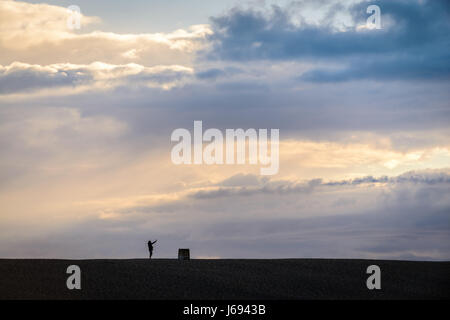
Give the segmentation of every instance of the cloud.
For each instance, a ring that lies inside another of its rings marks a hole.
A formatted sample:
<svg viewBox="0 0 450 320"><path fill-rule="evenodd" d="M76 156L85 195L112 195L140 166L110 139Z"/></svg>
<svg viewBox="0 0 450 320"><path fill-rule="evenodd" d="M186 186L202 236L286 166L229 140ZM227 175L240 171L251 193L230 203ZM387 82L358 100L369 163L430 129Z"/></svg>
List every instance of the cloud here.
<svg viewBox="0 0 450 320"><path fill-rule="evenodd" d="M449 60L450 56L445 53L440 53L425 59L422 57L401 54L393 56L381 57L376 59L368 58L357 58L347 65L336 70L330 69L314 69L306 72L297 79L314 82L333 82L350 81L363 79L384 80L450 80L450 64L446 64Z"/></svg>
<svg viewBox="0 0 450 320"><path fill-rule="evenodd" d="M318 82L333 82L363 79L385 80L449 79L450 75L449 53L450 43L448 36L450 29L449 18L450 8L447 1L399 1L377 1L377 5L381 8L381 17L384 24L382 30L365 30L359 27L365 23L367 2L360 2L348 7L336 5L330 6L321 24L293 23L292 5L285 8L274 6L270 13L246 9L236 8L224 15L212 18L213 35L208 36L213 43L213 50L208 54L210 58L232 61L273 60L298 60L323 63L334 63L338 67L314 68L299 78L303 80ZM341 30L337 30L332 18L343 10L351 15L352 24Z"/></svg>
<svg viewBox="0 0 450 320"><path fill-rule="evenodd" d="M169 33L118 34L113 32L89 31L90 24L99 23L99 18L82 15L80 32L67 28L67 23L70 13L65 7L42 4L32 4L23 2L6 0L0 2L0 64L10 64L17 61L33 64L46 65L56 63L65 63L69 61L75 64L87 64L97 61L113 64L126 64L132 62L148 66L152 66L164 64L190 64L193 58L192 52L204 46L204 39L211 31L207 25L199 25L191 26L189 30L179 29Z"/></svg>
<svg viewBox="0 0 450 320"><path fill-rule="evenodd" d="M0 252L1 256L66 257L133 257L145 255L145 241L149 234L158 239L158 257L174 257L179 246L189 247L195 256L215 256L241 258L316 257L410 259L443 260L450 258L449 235L450 225L449 170L413 172L387 179L373 178L355 182L326 184L319 181L308 182L309 189L306 194L298 189L293 192L258 194L229 194L224 198L179 198L163 205L137 206L117 212L118 216L95 218L91 216L56 230L33 236L33 241L19 236L13 244L3 232ZM283 184L290 186L288 181Z"/></svg>
<svg viewBox="0 0 450 320"><path fill-rule="evenodd" d="M217 68L214 68L199 72L195 75L200 79L213 79L218 77L223 76L226 74L223 70Z"/></svg>
<svg viewBox="0 0 450 320"><path fill-rule="evenodd" d="M15 62L7 66L0 66L0 94L8 94L20 92L30 92L34 90L58 88L73 88L76 93L76 87L92 90L91 88L106 89L121 85L158 87L166 89L172 87L184 78L189 76L194 72L191 68L175 65L163 66L145 67L141 65L131 63L123 65L113 65L100 62L96 62L86 65L80 65L68 63L47 65L45 66Z"/></svg>
<svg viewBox="0 0 450 320"><path fill-rule="evenodd" d="M245 72L242 69L234 67L226 67L222 69L220 68L212 68L202 71L198 71L195 76L199 79L203 80L216 79L222 77L228 77Z"/></svg>
<svg viewBox="0 0 450 320"><path fill-rule="evenodd" d="M275 194L279 195L295 193L311 193L317 188L344 186L355 186L362 185L372 187L380 184L385 185L408 184L433 185L450 185L450 171L437 171L432 171L408 172L395 177L384 176L376 178L369 176L346 180L325 182L320 179L315 179L304 182L262 180L258 177L253 175L245 175L239 174L225 180L218 184L220 187L209 190L204 190L193 192L188 196L199 199L208 199L220 197L249 196L260 194Z"/></svg>
<svg viewBox="0 0 450 320"><path fill-rule="evenodd" d="M251 174L237 174L218 183L217 185L230 187L228 186L251 186L258 185L267 180L267 178L253 175Z"/></svg>

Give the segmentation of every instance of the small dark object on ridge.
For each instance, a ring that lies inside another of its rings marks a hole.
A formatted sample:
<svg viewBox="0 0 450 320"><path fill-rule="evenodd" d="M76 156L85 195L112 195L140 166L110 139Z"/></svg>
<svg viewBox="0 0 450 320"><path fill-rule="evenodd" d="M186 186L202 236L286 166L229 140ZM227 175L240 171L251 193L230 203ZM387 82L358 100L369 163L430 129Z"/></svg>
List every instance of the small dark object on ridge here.
<svg viewBox="0 0 450 320"><path fill-rule="evenodd" d="M178 254L178 259L181 260L190 260L190 253L189 249L179 249Z"/></svg>

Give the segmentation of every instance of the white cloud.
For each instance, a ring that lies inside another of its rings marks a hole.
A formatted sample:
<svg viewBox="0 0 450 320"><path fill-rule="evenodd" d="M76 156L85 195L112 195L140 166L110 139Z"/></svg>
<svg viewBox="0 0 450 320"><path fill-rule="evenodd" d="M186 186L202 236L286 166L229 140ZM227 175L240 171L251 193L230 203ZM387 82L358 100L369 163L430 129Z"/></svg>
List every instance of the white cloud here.
<svg viewBox="0 0 450 320"><path fill-rule="evenodd" d="M66 23L70 13L66 8L44 4L33 4L7 0L0 2L0 64L10 64L15 61L45 65L57 62L63 63L68 61L78 64L88 64L94 61L101 61L114 64L124 64L133 62L148 66L164 64L190 64L193 58L192 52L205 46L203 39L212 32L207 25L193 25L188 30L180 29L170 33L121 34L99 31L83 31L89 25L100 21L95 17L82 16L82 25L79 32L69 29Z"/></svg>
<svg viewBox="0 0 450 320"><path fill-rule="evenodd" d="M193 69L187 67L176 65L169 65L146 67L134 63L130 63L122 65L113 65L101 62L95 62L85 65L81 65L69 63L63 63L47 65L43 66L18 62L15 62L7 66L0 66L0 94L13 94L25 91L28 93L38 90L45 90L46 94L55 94L61 92L64 94L96 89L100 90L105 89L109 89L121 85L126 85L130 87L146 86L167 89L181 83L184 78L193 74Z"/></svg>

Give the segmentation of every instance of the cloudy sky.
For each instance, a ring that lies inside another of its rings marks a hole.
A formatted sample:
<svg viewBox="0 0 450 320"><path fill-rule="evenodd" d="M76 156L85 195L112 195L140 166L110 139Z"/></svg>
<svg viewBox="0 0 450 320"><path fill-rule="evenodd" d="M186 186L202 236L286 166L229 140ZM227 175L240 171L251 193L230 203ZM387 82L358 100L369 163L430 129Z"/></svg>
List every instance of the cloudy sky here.
<svg viewBox="0 0 450 320"><path fill-rule="evenodd" d="M447 0L369 1L361 0L239 1L209 0L51 1L47 3L0 0L0 258L114 258L147 257L146 240L157 239L155 258L175 258L178 248L189 247L194 258L273 258L304 257L450 260L450 4ZM258 165L174 165L171 160L171 132L177 128L193 129L193 120L203 120L203 128L276 128L280 130L280 167L277 175L261 176ZM374 4L381 8L381 30L367 26L367 6ZM82 10L80 29L68 28L69 5L77 5Z"/></svg>

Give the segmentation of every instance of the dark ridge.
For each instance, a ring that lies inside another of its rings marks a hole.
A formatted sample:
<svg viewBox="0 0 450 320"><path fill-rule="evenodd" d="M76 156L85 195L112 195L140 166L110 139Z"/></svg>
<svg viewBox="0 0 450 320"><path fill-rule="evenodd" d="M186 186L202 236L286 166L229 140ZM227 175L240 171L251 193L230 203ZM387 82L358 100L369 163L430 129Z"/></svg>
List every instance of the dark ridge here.
<svg viewBox="0 0 450 320"><path fill-rule="evenodd" d="M0 299L450 299L450 262L428 262L406 261L328 259L232 259L179 261L174 259L86 260L5 259L0 259ZM81 290L68 290L66 286L67 277L66 268L73 263L81 268ZM367 266L377 264L381 269L381 290L367 290L366 280L369 276L366 272Z"/></svg>

